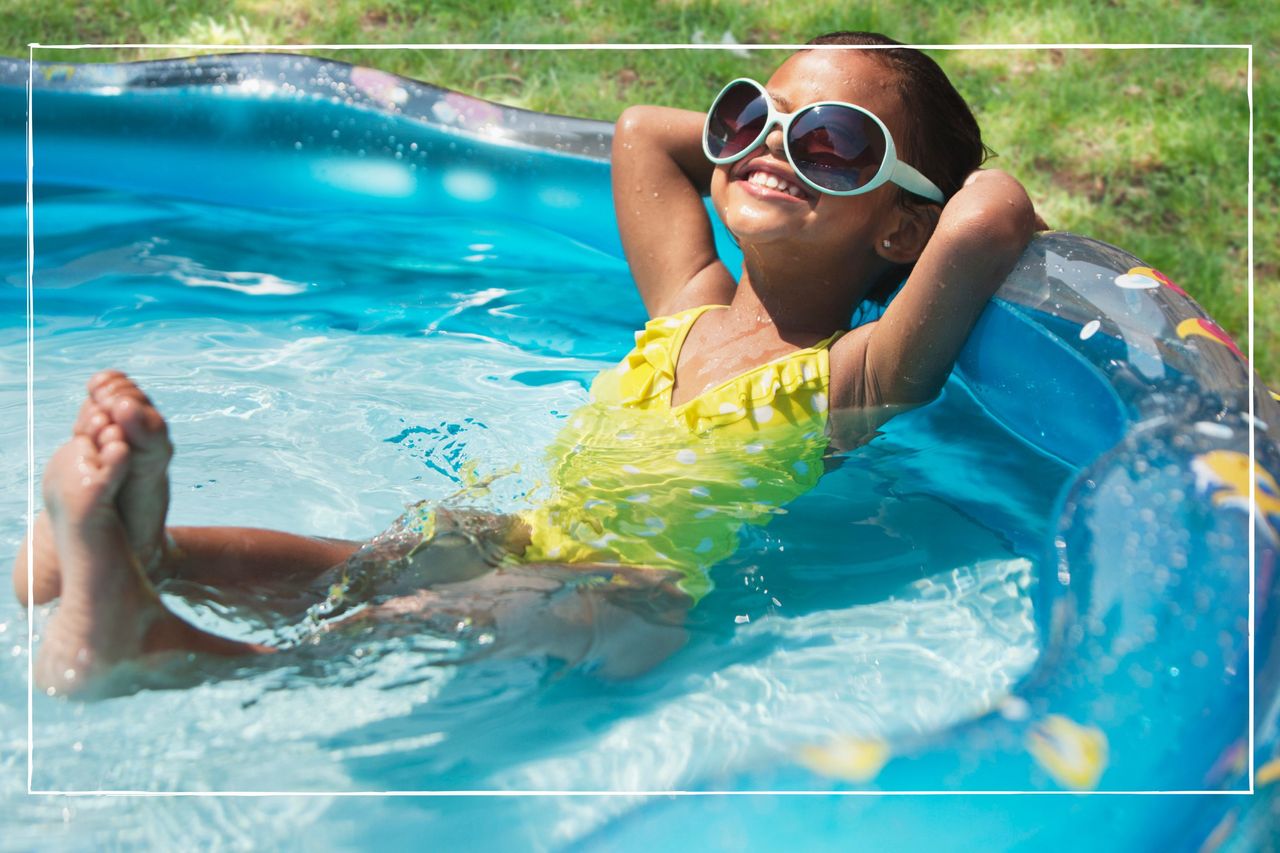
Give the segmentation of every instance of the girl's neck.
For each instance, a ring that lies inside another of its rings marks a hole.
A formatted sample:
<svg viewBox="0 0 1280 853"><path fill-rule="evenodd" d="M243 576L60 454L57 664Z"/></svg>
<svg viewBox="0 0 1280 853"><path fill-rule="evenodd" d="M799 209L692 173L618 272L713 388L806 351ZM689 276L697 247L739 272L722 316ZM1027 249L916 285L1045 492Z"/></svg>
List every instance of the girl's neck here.
<svg viewBox="0 0 1280 853"><path fill-rule="evenodd" d="M765 265L748 256L744 261L743 273L728 312L739 323L756 326L774 325L781 339L811 336L825 337L845 327L853 310L866 296L871 287L871 279L848 267L843 270L816 270L803 263L784 265Z"/></svg>

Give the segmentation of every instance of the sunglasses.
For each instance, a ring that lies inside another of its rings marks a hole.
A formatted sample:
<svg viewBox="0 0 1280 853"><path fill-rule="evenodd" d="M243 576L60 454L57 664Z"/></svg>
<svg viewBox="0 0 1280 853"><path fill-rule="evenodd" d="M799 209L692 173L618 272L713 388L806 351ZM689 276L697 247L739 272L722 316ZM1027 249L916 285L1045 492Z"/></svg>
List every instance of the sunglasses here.
<svg viewBox="0 0 1280 853"><path fill-rule="evenodd" d="M703 135L704 154L716 165L737 162L761 144L775 124L782 129L785 157L802 182L822 193L840 196L855 195L871 191L890 181L908 191L941 204L945 196L926 176L898 159L893 139L884 123L871 112L854 104L832 101L813 103L791 113L779 113L761 83L742 77L731 82L719 93L707 114Z"/></svg>

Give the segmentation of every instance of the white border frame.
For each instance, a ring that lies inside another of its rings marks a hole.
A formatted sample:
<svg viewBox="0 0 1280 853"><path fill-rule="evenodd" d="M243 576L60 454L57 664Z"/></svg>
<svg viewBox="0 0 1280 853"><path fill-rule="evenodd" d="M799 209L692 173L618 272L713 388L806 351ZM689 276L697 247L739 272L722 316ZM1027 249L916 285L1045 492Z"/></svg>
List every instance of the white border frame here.
<svg viewBox="0 0 1280 853"><path fill-rule="evenodd" d="M40 796L147 797L401 797L668 796L994 796L1011 795L1076 796L1252 796L1255 791L1254 729L1255 725L1255 614L1257 487L1250 490L1248 548L1250 570L1248 604L1248 660L1249 664L1247 790L1111 791L905 791L895 790L677 791L586 791L582 790L540 791L256 791L226 792L217 791L39 790L33 789L34 604L28 596L27 794ZM837 49L841 46L793 44L591 44L569 43L362 44L220 45L173 43L146 44L29 44L26 131L27 268L26 273L27 415L27 590L34 589L33 531L35 515L34 409L33 190L34 138L32 105L35 50L128 49L162 49L289 52L309 50L499 50L539 51L654 50L766 50ZM1249 365L1249 455L1251 471L1256 468L1255 428L1254 315L1254 148L1253 44L1046 43L1042 44L1003 43L999 44L921 44L870 46L866 50L902 46L931 51L987 50L1071 50L1230 49L1247 51L1246 97L1249 113L1247 211L1247 350Z"/></svg>

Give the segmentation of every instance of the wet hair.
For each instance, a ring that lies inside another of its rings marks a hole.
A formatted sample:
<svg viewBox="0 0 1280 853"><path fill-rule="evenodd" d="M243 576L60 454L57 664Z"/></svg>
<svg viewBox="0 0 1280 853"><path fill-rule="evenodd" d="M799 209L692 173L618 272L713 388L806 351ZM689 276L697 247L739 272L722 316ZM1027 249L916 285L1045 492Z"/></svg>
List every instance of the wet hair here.
<svg viewBox="0 0 1280 853"><path fill-rule="evenodd" d="M960 189L966 177L982 164L989 153L982 141L979 127L968 105L936 62L923 53L878 33L841 31L825 34L809 41L809 45L841 45L855 47L875 46L880 49L866 51L866 55L877 60L896 75L898 96L908 108L906 114L911 120L902 131L903 138L895 140L905 160L935 183L947 199ZM928 201L903 190L901 203Z"/></svg>
<svg viewBox="0 0 1280 853"><path fill-rule="evenodd" d="M896 76L898 93L909 119L896 143L903 159L931 180L948 199L961 188L966 177L981 166L991 152L982 142L980 128L968 105L936 62L925 54L878 33L841 31L826 34L810 40L809 45L840 45L854 47L878 47L864 53L880 62ZM868 295L869 299L884 304L902 280L900 271L875 285ZM935 203L899 187L898 203L903 206Z"/></svg>

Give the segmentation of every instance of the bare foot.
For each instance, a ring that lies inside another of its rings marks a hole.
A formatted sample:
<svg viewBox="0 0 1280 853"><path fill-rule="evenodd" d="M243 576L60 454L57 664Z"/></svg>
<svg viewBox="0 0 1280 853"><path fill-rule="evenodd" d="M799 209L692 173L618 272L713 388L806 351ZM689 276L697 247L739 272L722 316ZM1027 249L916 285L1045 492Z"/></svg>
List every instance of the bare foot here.
<svg viewBox="0 0 1280 853"><path fill-rule="evenodd" d="M117 505L130 547L153 580L164 555L164 525L169 496L167 466L172 453L164 420L143 392L120 371L108 370L96 374L88 383L88 394L73 428L73 435L88 438L100 450L106 442L125 440L131 448L129 469L117 497ZM61 591L61 575L52 524L46 512L41 512L33 524L33 584L28 591L27 543L25 538L16 557L13 572L13 588L19 601L26 605L29 595L35 604L43 604L58 597Z"/></svg>
<svg viewBox="0 0 1280 853"><path fill-rule="evenodd" d="M165 522L169 500L168 465L173 453L164 419L146 395L125 374L110 369L97 374L88 382L89 398L109 419L109 423L119 427L131 451L128 473L117 497L117 504L130 546L143 567L151 577L165 553ZM86 427L91 432L97 423L92 406L85 405L88 412ZM100 446L106 432L110 431L110 425L101 427L96 436Z"/></svg>
<svg viewBox="0 0 1280 853"><path fill-rule="evenodd" d="M12 578L16 597L25 606L28 602L28 580L32 581L30 589L32 599L38 606L59 597L61 587L60 572L52 525L47 512L42 511L36 517L32 529L33 555L33 575L28 578L27 565L28 541L25 537L15 559ZM73 429L73 435L87 437L99 447L98 435L110 422L110 416L88 395L82 406Z"/></svg>
<svg viewBox="0 0 1280 853"><path fill-rule="evenodd" d="M165 608L145 575L127 539L126 527L118 511L119 494L130 472L132 451L121 430L108 427L100 435L101 447L85 436L75 436L52 456L46 468L43 485L47 519L57 549L62 587L61 603L48 624L35 664L35 678L41 688L61 693L79 693L119 663L160 653L181 651L230 656L273 651L268 648L219 637L189 625Z"/></svg>
<svg viewBox="0 0 1280 853"><path fill-rule="evenodd" d="M73 692L101 671L123 660L141 655L144 635L163 609L141 573L126 540L124 528L116 508L117 495L128 473L130 448L122 439L108 441L100 448L86 436L75 436L51 457L46 467L43 488L48 524L58 551L63 593L61 605L51 619L36 659L35 674L40 686L62 692Z"/></svg>

